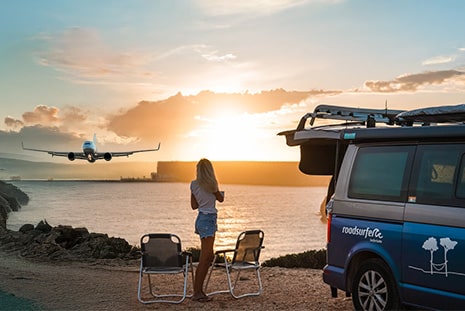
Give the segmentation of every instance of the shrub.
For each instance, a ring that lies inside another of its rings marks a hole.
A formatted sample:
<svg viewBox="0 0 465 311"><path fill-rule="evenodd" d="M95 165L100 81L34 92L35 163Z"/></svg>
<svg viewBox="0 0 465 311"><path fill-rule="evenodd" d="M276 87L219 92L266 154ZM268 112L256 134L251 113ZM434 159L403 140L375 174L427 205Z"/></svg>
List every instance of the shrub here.
<svg viewBox="0 0 465 311"><path fill-rule="evenodd" d="M287 268L302 268L321 269L325 266L326 262L326 252L325 248L320 250L312 250L301 253L295 254L291 254L270 259L263 262L262 265L264 267L273 267L275 266ZM192 253L192 258L193 262L198 262L200 255L200 249L198 248L192 247L185 250ZM218 263L224 262L224 256L219 256L216 261Z"/></svg>
<svg viewBox="0 0 465 311"><path fill-rule="evenodd" d="M194 262L198 262L200 257L200 248L190 247L185 250L189 252L192 254L192 261ZM216 262L217 263L225 262L224 261L224 256L221 255L217 257Z"/></svg>
<svg viewBox="0 0 465 311"><path fill-rule="evenodd" d="M291 254L275 258L272 258L262 263L262 266L267 267L271 267L275 266L287 268L302 268L321 269L325 266L326 262L326 252L325 248L320 250L312 250L301 253L295 254Z"/></svg>

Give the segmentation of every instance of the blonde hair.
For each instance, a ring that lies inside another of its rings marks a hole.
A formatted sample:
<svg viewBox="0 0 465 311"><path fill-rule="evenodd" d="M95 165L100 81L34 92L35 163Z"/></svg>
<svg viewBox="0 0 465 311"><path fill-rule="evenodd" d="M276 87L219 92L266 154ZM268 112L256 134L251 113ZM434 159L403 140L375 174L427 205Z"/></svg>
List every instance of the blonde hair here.
<svg viewBox="0 0 465 311"><path fill-rule="evenodd" d="M208 159L202 158L197 164L196 169L197 167L197 174L196 178L198 183L199 183L200 187L209 192L214 193L218 191L218 182L215 175L212 163Z"/></svg>

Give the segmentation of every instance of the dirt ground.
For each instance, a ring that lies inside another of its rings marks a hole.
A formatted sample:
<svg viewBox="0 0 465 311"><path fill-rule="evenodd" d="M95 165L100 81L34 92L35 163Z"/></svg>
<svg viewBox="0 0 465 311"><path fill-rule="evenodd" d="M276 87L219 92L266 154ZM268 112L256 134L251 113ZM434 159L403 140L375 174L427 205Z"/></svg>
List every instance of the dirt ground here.
<svg viewBox="0 0 465 311"><path fill-rule="evenodd" d="M320 270L304 269L289 269L274 267L261 268L263 292L260 296L235 299L228 294L215 294L210 302L196 302L188 298L179 305L160 303L145 305L139 302L137 298L138 274L139 269L138 262L128 265L111 262L101 263L60 263L42 262L21 258L16 255L0 254L0 290L18 297L32 300L43 310L155 310L159 309L168 310L217 310L221 309L230 310L353 310L351 300L339 291L339 298L331 298L329 287L323 283ZM181 275L160 276L156 287L162 289L173 289L182 285ZM217 270L212 277L209 287L211 290L218 289L220 285L226 285L225 273ZM251 275L246 275L239 282L236 288L251 289L256 286ZM13 304L5 305L0 300L0 310L16 309ZM188 291L192 291L192 283L189 279Z"/></svg>

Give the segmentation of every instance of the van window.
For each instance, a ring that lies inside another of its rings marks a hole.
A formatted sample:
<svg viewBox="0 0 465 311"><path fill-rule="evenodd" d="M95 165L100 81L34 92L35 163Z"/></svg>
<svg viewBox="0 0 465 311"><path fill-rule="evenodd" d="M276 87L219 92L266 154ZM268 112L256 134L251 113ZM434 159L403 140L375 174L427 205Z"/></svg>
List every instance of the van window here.
<svg viewBox="0 0 465 311"><path fill-rule="evenodd" d="M349 190L348 195L352 198L357 198L377 200L385 200L401 202L405 201L407 192L408 178L413 157L414 150L414 146L390 146L374 147L369 146L360 148L355 159L349 183Z"/></svg>
<svg viewBox="0 0 465 311"><path fill-rule="evenodd" d="M463 145L426 145L418 147L418 151L413 185L416 203L425 204L445 205L456 206L464 206L465 202L465 176L463 160L465 151Z"/></svg>

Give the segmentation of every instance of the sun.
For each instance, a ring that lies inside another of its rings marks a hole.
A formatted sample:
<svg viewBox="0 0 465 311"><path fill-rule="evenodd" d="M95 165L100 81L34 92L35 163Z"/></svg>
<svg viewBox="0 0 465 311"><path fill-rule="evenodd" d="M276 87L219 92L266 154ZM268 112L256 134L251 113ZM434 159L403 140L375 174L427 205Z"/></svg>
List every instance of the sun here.
<svg viewBox="0 0 465 311"><path fill-rule="evenodd" d="M256 134L256 128L252 119L246 115L224 115L214 120L211 124L211 130L210 135L215 143L209 148L208 148L212 158L227 160L243 160L252 157L257 151L254 145Z"/></svg>
<svg viewBox="0 0 465 311"><path fill-rule="evenodd" d="M293 161L298 160L299 153L298 150L290 148L286 145L282 137L276 134L283 129L279 126L280 114L270 112L258 113L253 114L241 112L236 105L230 105L226 110L222 104L220 109L214 111L212 110L208 116L197 116L195 121L196 127L189 132L182 138L183 144L179 144L177 151L177 158L181 160L192 161L202 158L208 158L213 161Z"/></svg>
<svg viewBox="0 0 465 311"><path fill-rule="evenodd" d="M256 142L260 141L260 132L258 128L257 120L251 115L245 114L223 114L213 119L204 119L204 127L196 132L198 140L196 149L203 154L199 157L207 157L213 160L219 160L223 161L234 160L259 160L260 154L260 144Z"/></svg>

